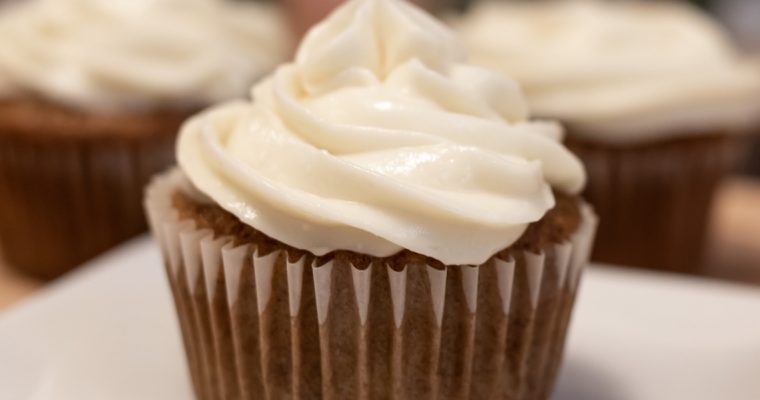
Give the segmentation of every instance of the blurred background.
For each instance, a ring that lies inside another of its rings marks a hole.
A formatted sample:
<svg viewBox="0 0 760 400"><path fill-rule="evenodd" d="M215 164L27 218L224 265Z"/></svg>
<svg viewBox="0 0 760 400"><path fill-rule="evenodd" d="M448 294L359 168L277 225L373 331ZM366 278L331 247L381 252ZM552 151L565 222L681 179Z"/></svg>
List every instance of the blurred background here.
<svg viewBox="0 0 760 400"><path fill-rule="evenodd" d="M720 184L710 216L709 231L704 267L697 274L712 279L720 279L760 285L760 128L755 136L747 135L740 146L741 156L729 176ZM755 54L760 60L760 0L693 0L697 5L713 15L732 35L740 47L750 55ZM32 293L43 285L41 281L29 278L15 271L0 259L0 309ZM466 10L472 2L465 0L423 0L422 3L444 14ZM304 1L286 0L280 2L289 7L299 7ZM16 3L24 0L0 0L0 4ZM247 0L274 3L279 2L263 0ZM303 10L295 10L296 15ZM303 27L294 30L302 31Z"/></svg>

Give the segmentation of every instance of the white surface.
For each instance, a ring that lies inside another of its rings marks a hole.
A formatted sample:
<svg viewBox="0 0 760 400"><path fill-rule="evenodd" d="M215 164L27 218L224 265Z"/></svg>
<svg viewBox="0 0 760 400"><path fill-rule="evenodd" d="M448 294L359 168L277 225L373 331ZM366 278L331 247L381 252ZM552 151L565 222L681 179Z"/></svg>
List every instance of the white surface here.
<svg viewBox="0 0 760 400"><path fill-rule="evenodd" d="M586 275L574 321L563 374L554 400L755 400L760 398L760 289L613 269L591 269ZM128 400L190 399L191 394L171 301L157 250L143 238L105 257L0 316L0 399L17 400Z"/></svg>

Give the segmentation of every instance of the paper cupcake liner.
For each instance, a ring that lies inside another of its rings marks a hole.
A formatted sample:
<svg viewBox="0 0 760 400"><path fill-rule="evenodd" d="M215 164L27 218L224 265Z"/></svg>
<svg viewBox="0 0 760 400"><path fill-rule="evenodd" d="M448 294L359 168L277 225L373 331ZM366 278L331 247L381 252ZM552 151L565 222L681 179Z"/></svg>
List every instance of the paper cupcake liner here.
<svg viewBox="0 0 760 400"><path fill-rule="evenodd" d="M300 258L283 250L265 251L253 244L239 243L228 237L215 238L211 231L196 228L194 221L181 219L170 202L183 177L176 172L155 180L145 196L152 231L161 248L175 301L193 383L199 399L404 399L431 398L454 399L545 399L549 395L558 370L570 316L581 273L588 260L597 220L588 206L582 206L583 222L570 241L551 244L538 254L520 252L505 260L494 259L480 266L451 266L441 269L426 264L384 265L378 259L366 266L357 266L341 255L322 265L307 257Z"/></svg>
<svg viewBox="0 0 760 400"><path fill-rule="evenodd" d="M738 140L735 136L715 134L639 146L613 147L569 140L567 146L583 160L588 172L588 184L584 196L593 206L602 221L592 257L595 261L660 269L681 272L700 272L703 260L703 251L714 194L719 184L731 169L736 166Z"/></svg>
<svg viewBox="0 0 760 400"><path fill-rule="evenodd" d="M97 137L88 138L54 137L38 138L33 135L13 135L0 132L0 230L0 240L5 258L14 267L40 278L54 278L111 247L145 230L145 219L141 208L143 188L153 174L164 169L173 162L173 133L167 133L137 138Z"/></svg>

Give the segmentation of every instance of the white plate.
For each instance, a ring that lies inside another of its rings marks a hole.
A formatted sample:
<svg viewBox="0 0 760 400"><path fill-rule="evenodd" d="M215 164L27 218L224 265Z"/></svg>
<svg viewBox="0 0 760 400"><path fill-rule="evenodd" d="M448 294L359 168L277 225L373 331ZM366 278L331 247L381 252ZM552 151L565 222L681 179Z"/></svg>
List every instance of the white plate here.
<svg viewBox="0 0 760 400"><path fill-rule="evenodd" d="M760 400L760 291L754 288L610 268L592 268L585 276L563 370L555 400ZM95 262L0 316L0 400L145 400L188 399L192 396L179 341L174 312L157 251L145 238L133 242Z"/></svg>

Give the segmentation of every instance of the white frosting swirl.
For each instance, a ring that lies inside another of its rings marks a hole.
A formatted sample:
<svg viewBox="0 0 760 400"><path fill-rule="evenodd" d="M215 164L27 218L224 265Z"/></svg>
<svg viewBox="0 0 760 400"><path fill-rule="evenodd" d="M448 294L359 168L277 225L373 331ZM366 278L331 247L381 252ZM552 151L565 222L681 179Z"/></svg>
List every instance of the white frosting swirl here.
<svg viewBox="0 0 760 400"><path fill-rule="evenodd" d="M198 115L183 127L178 144L179 164L196 187L224 208L257 229L289 245L323 255L335 250L349 250L384 258L406 248L448 264L480 264L519 238L528 224L538 220L555 204L551 186L574 194L582 188L586 177L579 161L560 143L561 131L556 124L529 121L521 93L513 82L485 70L461 64L460 48L453 33L413 5L399 0L356 0L342 6L307 35L293 64L281 66L274 75L253 88L253 102L228 103Z"/></svg>
<svg viewBox="0 0 760 400"><path fill-rule="evenodd" d="M288 32L277 10L266 5L218 0L32 0L4 8L0 14L0 79L4 97L28 93L80 108L101 109L142 108L207 104L242 96L254 81L271 70L288 55Z"/></svg>
<svg viewBox="0 0 760 400"><path fill-rule="evenodd" d="M474 63L496 69L516 78L523 87L536 115L560 119L574 127L573 133L588 135L589 139L622 143L640 142L690 132L701 133L705 130L742 127L760 112L760 75L740 60L733 47L718 25L696 9L685 4L664 2L594 1L522 2L484 2L456 23Z"/></svg>

